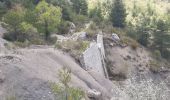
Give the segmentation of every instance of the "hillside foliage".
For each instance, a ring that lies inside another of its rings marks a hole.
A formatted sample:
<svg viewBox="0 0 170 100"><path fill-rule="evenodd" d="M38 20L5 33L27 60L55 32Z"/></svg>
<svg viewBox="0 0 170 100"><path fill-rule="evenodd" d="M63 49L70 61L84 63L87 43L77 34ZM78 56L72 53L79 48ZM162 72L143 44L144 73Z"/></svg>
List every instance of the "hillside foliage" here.
<svg viewBox="0 0 170 100"><path fill-rule="evenodd" d="M38 41L45 41L42 43L48 43L54 40L50 36L55 33L60 34L65 34L69 33L70 26L70 22L75 24L76 28L76 31L81 31L86 23L93 21L96 26L95 30L86 30L88 31L95 31L99 29L107 33L111 33L114 32L114 29L117 28L124 31L123 33L118 35L124 35L130 37L137 41L142 45L150 49L159 50L161 54L161 56L166 58L170 58L170 24L170 4L169 0L108 0L0 0L0 14L1 22L3 22L3 26L8 30L8 33L4 35L4 38L11 41L23 42L28 41L32 43L41 43Z"/></svg>

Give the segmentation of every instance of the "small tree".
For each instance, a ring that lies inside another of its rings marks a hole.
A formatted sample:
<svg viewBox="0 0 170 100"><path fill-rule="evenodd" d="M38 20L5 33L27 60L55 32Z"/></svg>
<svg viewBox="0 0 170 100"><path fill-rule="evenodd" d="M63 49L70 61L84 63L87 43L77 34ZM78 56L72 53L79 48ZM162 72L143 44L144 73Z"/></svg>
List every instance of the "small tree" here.
<svg viewBox="0 0 170 100"><path fill-rule="evenodd" d="M61 19L61 11L60 7L55 6L51 5L46 2L44 1L46 0L42 0L36 7L35 11L36 11L38 18L38 22L40 26L40 29L44 29L43 32L45 35L45 39L48 40L51 32L55 30L60 23Z"/></svg>
<svg viewBox="0 0 170 100"><path fill-rule="evenodd" d="M99 7L95 7L95 8L90 10L89 15L89 17L93 19L95 21L93 22L100 23L102 20L103 22L102 9L101 11L101 6L97 6Z"/></svg>
<svg viewBox="0 0 170 100"><path fill-rule="evenodd" d="M85 15L89 14L88 13L88 5L86 0L80 0L81 2L80 1L81 6L80 4L80 10L81 8L80 14Z"/></svg>
<svg viewBox="0 0 170 100"><path fill-rule="evenodd" d="M170 49L170 35L168 33L168 26L165 21L161 20L160 19L157 23L157 29L155 33L154 34L154 44L155 48L159 49L162 55L163 56L167 54L164 54L164 50L165 52L169 47Z"/></svg>
<svg viewBox="0 0 170 100"><path fill-rule="evenodd" d="M7 25L8 32L9 31L13 31L11 32L17 33L20 23L23 21L23 16L24 12L13 10L8 11L5 15L4 14L3 20Z"/></svg>
<svg viewBox="0 0 170 100"><path fill-rule="evenodd" d="M55 94L56 94L58 99L61 100L80 100L85 97L84 95L84 91L82 91L82 90L78 88L74 88L69 86L69 82L71 81L71 71L65 68L63 68L63 69L59 71L59 78L60 82L64 85L62 86L58 84L57 85L55 84L52 85L52 89Z"/></svg>
<svg viewBox="0 0 170 100"><path fill-rule="evenodd" d="M88 9L88 5L86 0L71 0L71 1L73 4L73 10L78 14L87 15Z"/></svg>
<svg viewBox="0 0 170 100"><path fill-rule="evenodd" d="M17 35L17 40L21 42L23 42L27 40L31 41L32 39L36 38L37 33L38 35L37 29L30 24L26 22L22 22L20 25L20 29L19 27L20 31L18 37Z"/></svg>
<svg viewBox="0 0 170 100"><path fill-rule="evenodd" d="M19 26L20 28L20 25L23 20L24 15L24 11L15 9L11 9L13 10L8 11L3 17L2 21L6 23L4 26L8 31L8 33L6 34L4 34L3 38L8 40L11 41L16 41L17 39L18 34L20 31Z"/></svg>
<svg viewBox="0 0 170 100"><path fill-rule="evenodd" d="M112 10L111 11L111 15L110 15L112 23L114 27L118 27L122 28L125 27L126 13L126 9L125 8L122 0L115 0L113 4Z"/></svg>

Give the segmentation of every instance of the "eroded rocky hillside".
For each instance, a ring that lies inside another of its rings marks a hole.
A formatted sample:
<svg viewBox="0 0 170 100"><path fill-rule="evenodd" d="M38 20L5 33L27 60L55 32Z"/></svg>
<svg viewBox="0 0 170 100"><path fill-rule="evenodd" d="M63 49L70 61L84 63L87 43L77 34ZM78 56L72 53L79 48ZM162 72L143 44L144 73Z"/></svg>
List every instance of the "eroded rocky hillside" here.
<svg viewBox="0 0 170 100"><path fill-rule="evenodd" d="M71 86L82 88L86 93L91 90L96 90L103 94L99 98L102 100L145 100L149 99L154 100L156 99L161 100L168 100L170 92L168 86L170 81L169 76L170 74L168 69L166 73L154 73L150 71L149 67L149 63L152 58L149 53L144 47L140 47L135 50L129 46L125 47L121 47L117 45L112 41L104 41L105 45L106 55L106 65L108 69L110 74L110 80L97 73L94 71L87 71L82 68L81 65L77 64L75 60L67 53L53 48L48 46L32 46L27 48L21 49L17 49L17 48L9 50L4 45L5 40L1 39L1 50L5 50L6 52L1 51L0 56L0 94L1 100L6 100L5 97L10 96L15 96L19 100L55 100L55 97L50 87L50 82L58 83L59 81L58 70L62 69L62 67L66 67L71 70L72 74Z"/></svg>

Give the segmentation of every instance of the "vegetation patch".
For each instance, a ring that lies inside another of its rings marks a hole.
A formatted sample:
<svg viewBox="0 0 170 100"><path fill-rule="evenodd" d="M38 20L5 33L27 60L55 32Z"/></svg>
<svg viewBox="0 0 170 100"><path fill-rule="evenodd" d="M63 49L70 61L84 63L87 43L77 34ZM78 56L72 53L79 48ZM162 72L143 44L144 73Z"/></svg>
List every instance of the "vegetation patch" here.
<svg viewBox="0 0 170 100"><path fill-rule="evenodd" d="M159 72L161 68L161 64L160 66L159 62L155 61L150 61L150 70L155 73Z"/></svg>
<svg viewBox="0 0 170 100"><path fill-rule="evenodd" d="M71 71L65 68L63 68L63 69L59 71L59 75L60 83L58 84L53 83L51 84L51 88L53 92L56 96L56 99L59 100L80 100L85 98L85 93L82 89L78 88L70 87L69 82L70 84L71 78Z"/></svg>

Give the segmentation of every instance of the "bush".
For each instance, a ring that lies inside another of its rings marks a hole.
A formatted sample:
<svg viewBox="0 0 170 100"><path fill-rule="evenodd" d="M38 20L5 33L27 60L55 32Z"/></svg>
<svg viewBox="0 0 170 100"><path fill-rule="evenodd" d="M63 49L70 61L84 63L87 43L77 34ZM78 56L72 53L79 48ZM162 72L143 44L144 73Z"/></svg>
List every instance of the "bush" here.
<svg viewBox="0 0 170 100"><path fill-rule="evenodd" d="M31 39L35 38L38 33L36 28L34 27L30 24L26 22L22 22L20 25L20 33L16 35L19 35L17 37L17 41L23 42L23 41L27 40L31 41Z"/></svg>
<svg viewBox="0 0 170 100"><path fill-rule="evenodd" d="M89 27L85 30L89 38L94 38L96 36L98 28L97 27L95 23L91 23Z"/></svg>
<svg viewBox="0 0 170 100"><path fill-rule="evenodd" d="M69 41L64 41L60 43L58 41L55 45L55 48L57 48L61 49L66 52L69 52L71 56L77 60L79 60L80 55L88 48L89 44L89 42L87 41L79 41L67 40Z"/></svg>
<svg viewBox="0 0 170 100"><path fill-rule="evenodd" d="M82 28L84 24L84 23L88 22L88 17L87 17L83 15L75 15L75 13L72 17L72 22L76 24L74 25L78 26L76 27L77 29L78 30Z"/></svg>
<svg viewBox="0 0 170 100"><path fill-rule="evenodd" d="M158 60L161 58L161 54L159 50L155 50L153 53L154 57Z"/></svg>
<svg viewBox="0 0 170 100"><path fill-rule="evenodd" d="M50 37L47 42L49 43L47 44L52 44L52 45L56 43L57 41L57 37Z"/></svg>
<svg viewBox="0 0 170 100"><path fill-rule="evenodd" d="M150 61L150 70L155 73L159 72L161 67L159 63L155 61Z"/></svg>
<svg viewBox="0 0 170 100"><path fill-rule="evenodd" d="M139 47L139 43L135 40L134 40L131 38L126 36L122 36L121 39L121 44L128 45L129 46L134 50L135 50Z"/></svg>
<svg viewBox="0 0 170 100"><path fill-rule="evenodd" d="M85 96L85 95L84 91L78 88L74 88L69 86L69 82L71 81L71 71L65 68L61 70L60 69L59 74L60 84L55 84L54 82L51 86L51 88L53 92L56 96L57 100L59 99L60 100L69 100L67 99L72 100L80 100L84 98Z"/></svg>
<svg viewBox="0 0 170 100"><path fill-rule="evenodd" d="M170 50L166 49L164 50L163 51L161 54L163 58L164 57L166 59L170 60Z"/></svg>
<svg viewBox="0 0 170 100"><path fill-rule="evenodd" d="M57 42L56 41L54 48L61 49L62 49L62 47L61 43Z"/></svg>
<svg viewBox="0 0 170 100"><path fill-rule="evenodd" d="M16 49L15 45L14 45L11 43L4 43L4 45L8 50L15 49Z"/></svg>
<svg viewBox="0 0 170 100"><path fill-rule="evenodd" d="M62 21L59 26L58 29L58 33L61 34L65 34L69 33L70 27L70 23L67 21Z"/></svg>
<svg viewBox="0 0 170 100"><path fill-rule="evenodd" d="M139 45L138 44L135 40L134 42L131 42L130 45L133 50L136 50Z"/></svg>
<svg viewBox="0 0 170 100"><path fill-rule="evenodd" d="M102 10L101 12L101 7L99 6L100 7L95 7L95 8L90 10L89 13L89 17L93 19L92 20L96 23L99 24L103 21Z"/></svg>
<svg viewBox="0 0 170 100"><path fill-rule="evenodd" d="M24 48L29 46L30 44L31 43L27 40L23 42L15 41L14 44L19 47Z"/></svg>
<svg viewBox="0 0 170 100"><path fill-rule="evenodd" d="M3 34L3 39L10 41L15 41L16 39L16 33L12 32L8 32L8 33Z"/></svg>
<svg viewBox="0 0 170 100"><path fill-rule="evenodd" d="M58 47L59 48L63 48L61 49L72 51L70 52L76 51L77 53L81 53L86 50L86 49L89 45L89 42L87 41L79 41L67 40L69 41L64 41L60 43L57 42L55 46L57 48Z"/></svg>
<svg viewBox="0 0 170 100"><path fill-rule="evenodd" d="M30 43L38 45L42 45L46 44L46 40L45 42L44 39L40 37L39 37L32 39L30 42Z"/></svg>
<svg viewBox="0 0 170 100"><path fill-rule="evenodd" d="M133 39L137 40L137 34L138 36L137 32L133 29L134 28L128 27L127 32L127 36L131 37Z"/></svg>
<svg viewBox="0 0 170 100"><path fill-rule="evenodd" d="M38 37L37 29L32 26L32 25L25 22L23 22L19 25L18 30L17 32L13 31L9 31L9 32L3 35L3 38L9 41L14 41L23 42L27 40L30 41L33 39Z"/></svg>
<svg viewBox="0 0 170 100"><path fill-rule="evenodd" d="M6 100L17 100L16 97L17 96L8 96L7 95Z"/></svg>

